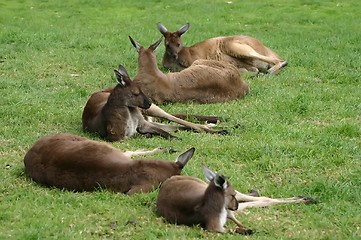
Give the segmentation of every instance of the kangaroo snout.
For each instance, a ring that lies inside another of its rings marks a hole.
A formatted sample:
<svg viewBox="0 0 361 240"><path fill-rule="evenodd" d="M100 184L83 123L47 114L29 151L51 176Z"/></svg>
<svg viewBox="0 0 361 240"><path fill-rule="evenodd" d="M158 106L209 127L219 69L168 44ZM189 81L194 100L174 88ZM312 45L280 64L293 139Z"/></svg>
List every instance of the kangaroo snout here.
<svg viewBox="0 0 361 240"><path fill-rule="evenodd" d="M178 59L178 54L177 53L173 53L172 56L173 59L176 60Z"/></svg>
<svg viewBox="0 0 361 240"><path fill-rule="evenodd" d="M140 107L144 109L149 109L152 103L152 101L142 93L144 96L144 98L143 105Z"/></svg>
<svg viewBox="0 0 361 240"><path fill-rule="evenodd" d="M236 211L238 208L238 204L239 206L237 199L236 200L235 196L232 196L231 200L230 201L227 205L228 205L228 209L234 211ZM236 194L235 192L234 194Z"/></svg>

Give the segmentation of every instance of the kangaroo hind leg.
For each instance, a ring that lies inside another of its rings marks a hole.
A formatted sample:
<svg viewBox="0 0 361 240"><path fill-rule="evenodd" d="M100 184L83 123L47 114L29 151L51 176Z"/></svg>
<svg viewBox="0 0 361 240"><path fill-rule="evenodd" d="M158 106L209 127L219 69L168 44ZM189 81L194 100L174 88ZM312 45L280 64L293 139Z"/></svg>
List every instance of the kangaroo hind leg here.
<svg viewBox="0 0 361 240"><path fill-rule="evenodd" d="M150 108L145 111L146 115L164 119L177 123L186 127L194 130L198 132L201 132L216 133L224 134L229 133L225 130L218 130L212 129L213 124L205 124L205 125L193 123L176 117L166 112L155 104L152 104Z"/></svg>
<svg viewBox="0 0 361 240"><path fill-rule="evenodd" d="M239 59L241 62L243 58L246 63L248 58L249 59L253 62L262 62L255 65L257 66L253 66L259 69L264 69L262 68L268 69L267 65L268 65L272 68L274 67L276 68L272 70L272 73L277 71L277 69L279 69L287 65L287 62L286 62L281 59L274 57L267 56L260 54L256 51L250 46L244 43L232 42L227 45L228 50L227 53L233 57ZM284 62L286 63L284 64L280 64ZM260 64L263 63L265 64Z"/></svg>
<svg viewBox="0 0 361 240"><path fill-rule="evenodd" d="M262 197L254 196L243 194L237 191L236 198L239 203L237 211L241 212L242 211L246 208L262 207L266 207L277 204L296 203L317 203L318 201L319 200L309 197L299 196L295 197L285 198L276 198Z"/></svg>

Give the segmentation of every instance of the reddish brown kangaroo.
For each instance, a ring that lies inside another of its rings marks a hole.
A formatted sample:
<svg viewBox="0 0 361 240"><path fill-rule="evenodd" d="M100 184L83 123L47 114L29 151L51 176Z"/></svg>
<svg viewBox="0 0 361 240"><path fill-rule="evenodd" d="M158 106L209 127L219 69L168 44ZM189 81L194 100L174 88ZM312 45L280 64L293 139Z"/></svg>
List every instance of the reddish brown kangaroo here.
<svg viewBox="0 0 361 240"><path fill-rule="evenodd" d="M190 66L195 60L202 59L209 59L228 62L234 65L242 72L252 72L257 73L262 72L271 74L275 74L288 64L287 61L283 60L279 55L264 45L258 40L252 37L243 35L229 36L221 36L207 39L189 47L183 45L181 37L189 28L189 22L175 32L169 32L165 26L158 22L158 29L165 38L165 44L166 50L163 57L163 66L173 71L179 71Z"/></svg>
<svg viewBox="0 0 361 240"><path fill-rule="evenodd" d="M25 169L28 176L32 178L37 183L49 186L76 191L90 191L100 188L108 189L117 192L129 194L144 192L148 192L157 187L168 178L174 175L179 175L184 167L193 155L195 149L191 148L182 154L178 156L176 162L154 159L140 160L132 160L130 156L141 155L163 151L164 149L159 148L149 151L121 152L107 143L94 141L88 139L83 137L65 133L61 133L44 137L35 142L27 153L24 158Z"/></svg>
<svg viewBox="0 0 361 240"><path fill-rule="evenodd" d="M161 42L161 39L152 44L148 48L144 48L141 44L129 37L130 41L138 52L138 70L137 74L134 78L134 82L139 86L146 95L158 104L173 102L184 102L210 103L225 102L242 98L250 92L249 88L242 78L237 68L233 65L224 61L208 60L197 60L188 68L180 72L166 74L158 69L156 55L155 51Z"/></svg>

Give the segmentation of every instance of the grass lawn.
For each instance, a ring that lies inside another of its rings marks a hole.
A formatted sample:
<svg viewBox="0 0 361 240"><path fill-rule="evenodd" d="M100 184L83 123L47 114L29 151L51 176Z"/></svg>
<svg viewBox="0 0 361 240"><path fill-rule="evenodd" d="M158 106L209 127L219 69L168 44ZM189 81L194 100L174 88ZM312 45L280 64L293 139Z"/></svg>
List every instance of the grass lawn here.
<svg viewBox="0 0 361 240"><path fill-rule="evenodd" d="M170 141L157 137L149 139L142 136L111 144L122 150L161 147L175 148L182 151L192 146L196 147L196 154L184 170L184 174L202 178L201 163L227 176L235 188L244 192L256 188L263 196L280 197L303 195L318 198L322 202L315 205L286 205L260 209L250 209L237 216L246 226L256 231L255 235L242 237L246 239L361 239L361 87L360 0L340 1L277 0L263 1L203 1L199 0L171 1L93 1L71 0L57 1L5 1L0 2L0 239L178 239L215 238L240 239L239 235L230 233L220 234L207 232L198 227L175 226L167 223L155 213L156 190L150 193L128 196L103 190L90 193L77 193L43 187L30 180L24 173L23 156L38 138L58 132L66 132L101 140L81 131L81 116L84 105L92 92L117 84L112 71L120 64L125 65L131 77L137 73L137 53L128 39L129 35L144 46L148 46L160 37L156 24L160 21L172 32L187 22L191 23L190 30L183 37L185 45L190 45L207 38L222 35L246 34L259 39L288 61L289 65L277 76L262 75L255 78L244 77L253 94L244 99L226 103L203 105L193 103L162 105L167 111L196 114L224 116L224 121L218 125L232 132L228 136L182 132L174 133L183 139ZM175 160L177 154L161 154L154 156L163 159ZM163 44L158 50L159 67L164 50ZM231 230L236 227L231 221L226 226Z"/></svg>

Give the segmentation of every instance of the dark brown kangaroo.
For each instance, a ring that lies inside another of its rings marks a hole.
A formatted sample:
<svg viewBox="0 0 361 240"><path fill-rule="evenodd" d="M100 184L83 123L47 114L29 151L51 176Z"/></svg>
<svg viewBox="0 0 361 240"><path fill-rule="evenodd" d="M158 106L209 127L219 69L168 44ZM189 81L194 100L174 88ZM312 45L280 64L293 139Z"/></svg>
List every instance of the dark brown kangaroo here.
<svg viewBox="0 0 361 240"><path fill-rule="evenodd" d="M48 136L40 139L33 145L24 157L24 161L26 173L36 182L44 185L76 191L91 191L101 187L116 192L131 194L143 192L148 192L157 187L168 178L174 175L179 175L184 167L192 156L196 149L192 148L180 155L175 162L171 162L163 160L132 160L131 156L157 152L165 150L159 148L149 151L121 152L107 143L94 141L75 135L64 133Z"/></svg>
<svg viewBox="0 0 361 240"><path fill-rule="evenodd" d="M236 192L223 175L216 174L208 168L204 167L204 172L206 179L210 182L208 184L197 178L186 176L174 176L165 181L161 186L157 201L157 213L172 223L190 225L194 225L199 224L209 231L224 232L227 217L234 221L238 226L244 230L244 233L251 233L251 230L247 230L243 226L234 216L233 211L238 210L238 203L236 197Z"/></svg>
<svg viewBox="0 0 361 240"><path fill-rule="evenodd" d="M93 93L87 102L82 115L83 130L89 132L96 133L106 140L111 141L123 140L134 135L136 132L149 135L159 135L170 140L175 137L168 132L172 131L192 129L199 132L218 133L228 133L224 130L216 130L211 128L215 125L209 124L198 124L186 121L170 114L166 112L156 105L151 103L138 86L131 81L127 72L124 67L120 65L119 70L115 70L118 83L116 87L103 90ZM144 118L143 114L153 117L165 119L179 124L183 126L170 125L151 122Z"/></svg>
<svg viewBox="0 0 361 240"><path fill-rule="evenodd" d="M229 36L223 36L211 38L205 40L189 47L184 46L181 37L189 28L189 22L183 26L176 32L169 32L164 25L158 22L158 30L162 33L165 38L165 44L166 50L163 57L163 66L173 71L179 71L190 66L195 60L202 59L211 59L230 63L237 67L242 72L253 72L255 73L262 72L274 74L278 73L281 69L287 65L287 61L283 60L279 55L264 45L258 40L252 37L243 35Z"/></svg>
<svg viewBox="0 0 361 240"><path fill-rule="evenodd" d="M235 190L228 182L223 175L217 174L203 165L203 170L206 178L210 183L208 184L197 178L185 176L174 176L166 180L162 185L160 189L157 201L157 213L172 223L190 225L199 224L209 231L224 232L224 226L227 218L231 219L238 226L235 232L242 234L251 234L253 231L244 227L235 217L235 211L242 212L245 208L254 207L266 207L274 204L295 203L316 203L318 200L308 197L304 197L300 196L291 198L277 199L256 196L249 194L243 194Z"/></svg>
<svg viewBox="0 0 361 240"><path fill-rule="evenodd" d="M137 132L144 134L152 134L159 135L168 139L175 138L171 134L152 123L145 120L139 108L146 109L151 108L151 103L138 86L131 81L127 72L124 67L120 65L118 70L114 70L118 83L115 87L93 93L87 102L82 115L83 130L86 131L98 134L103 138L109 141L114 141L123 140L133 135ZM174 130L181 128L174 128Z"/></svg>

